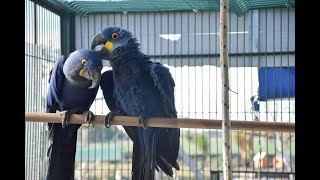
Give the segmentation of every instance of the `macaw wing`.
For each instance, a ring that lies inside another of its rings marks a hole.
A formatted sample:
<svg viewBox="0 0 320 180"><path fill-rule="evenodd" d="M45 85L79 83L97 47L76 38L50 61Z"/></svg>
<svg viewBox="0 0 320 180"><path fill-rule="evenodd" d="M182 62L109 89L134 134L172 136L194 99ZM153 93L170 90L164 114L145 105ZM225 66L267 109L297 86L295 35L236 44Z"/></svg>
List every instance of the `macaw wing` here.
<svg viewBox="0 0 320 180"><path fill-rule="evenodd" d="M113 112L118 111L117 103L115 98L114 95L114 90L113 75L113 71L111 70L107 70L109 71L105 71L101 76L101 80L100 85L101 90L102 90L105 101L109 109L109 110Z"/></svg>
<svg viewBox="0 0 320 180"><path fill-rule="evenodd" d="M168 68L165 67L159 63L153 62L150 66L150 71L155 85L158 89L163 99L164 108L168 117L177 118L177 112L175 107L174 92L175 83ZM178 156L179 151L180 139L180 128L166 128L161 130L159 140L159 145L163 147L169 147L167 148L161 148L159 152L159 156L167 160L173 166L178 170L180 169L176 161Z"/></svg>
<svg viewBox="0 0 320 180"><path fill-rule="evenodd" d="M165 110L168 117L177 117L176 113L177 114L174 101L174 91L175 83L169 71L169 69L157 62L153 62L150 66L150 72L154 82L154 84L157 88L161 94Z"/></svg>
<svg viewBox="0 0 320 180"><path fill-rule="evenodd" d="M60 98L61 94L62 86L65 79L65 76L63 72L63 68L66 58L65 60L64 56L60 56L56 61L53 67L50 72L49 77L49 85L47 97L47 103L46 112L51 113L55 113L58 109L59 107L58 106L60 102Z"/></svg>
<svg viewBox="0 0 320 180"><path fill-rule="evenodd" d="M119 103L116 99L114 95L114 89L113 76L113 72L112 70L108 70L103 73L101 77L101 81L100 85L102 92L103 90L103 95L107 105L110 111L115 112L119 111L121 112L120 108ZM136 129L138 128L131 126L123 126L123 127L130 138L134 143L135 141L137 132Z"/></svg>

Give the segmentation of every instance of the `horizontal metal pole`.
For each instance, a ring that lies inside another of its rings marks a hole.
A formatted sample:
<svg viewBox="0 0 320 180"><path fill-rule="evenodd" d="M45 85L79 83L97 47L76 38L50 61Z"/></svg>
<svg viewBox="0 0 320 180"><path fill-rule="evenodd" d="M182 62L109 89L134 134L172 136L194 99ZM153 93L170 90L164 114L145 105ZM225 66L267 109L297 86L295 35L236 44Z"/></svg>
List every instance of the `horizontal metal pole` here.
<svg viewBox="0 0 320 180"><path fill-rule="evenodd" d="M33 2L39 5L40 5L46 9L51 11L51 12L55 13L59 15L63 15L61 14L65 13L65 10L51 2L50 2L47 0L30 0Z"/></svg>
<svg viewBox="0 0 320 180"><path fill-rule="evenodd" d="M144 123L146 127L153 127L176 128L187 128L210 129L221 129L222 120L204 119L197 119L175 118L158 118L147 118ZM268 122L254 121L245 121L231 120L231 124L232 130L245 130L252 131L287 132L295 132L295 123ZM42 122L57 123L61 123L62 119L61 115L54 113L43 113L25 112L25 122ZM110 123L112 125L135 126L141 126L138 121L138 117L128 116L115 116ZM72 114L70 119L69 124L85 124L84 119L84 115L80 114ZM103 115L95 115L94 121L92 120L91 124L99 125L103 125L105 116Z"/></svg>
<svg viewBox="0 0 320 180"><path fill-rule="evenodd" d="M288 175L292 174L295 175L295 172L294 171L290 172L282 171L269 171L266 169L262 169L261 171L258 167L257 170L253 171L255 170L232 170L233 173L253 173L257 174L259 173L264 175L268 175L272 177L272 175ZM222 171L210 171L211 174L222 173L224 172Z"/></svg>
<svg viewBox="0 0 320 180"><path fill-rule="evenodd" d="M210 53L212 54L174 54L156 55L148 55L148 57L152 59L157 58L175 58L179 59L180 58L211 58L215 57L219 58L220 56L220 54L214 54ZM245 56L249 57L254 56L267 56L286 55L295 55L295 51L285 51L281 52L250 52L252 53L247 52L243 53L244 52L233 53L229 53L228 56L231 57L238 57Z"/></svg>

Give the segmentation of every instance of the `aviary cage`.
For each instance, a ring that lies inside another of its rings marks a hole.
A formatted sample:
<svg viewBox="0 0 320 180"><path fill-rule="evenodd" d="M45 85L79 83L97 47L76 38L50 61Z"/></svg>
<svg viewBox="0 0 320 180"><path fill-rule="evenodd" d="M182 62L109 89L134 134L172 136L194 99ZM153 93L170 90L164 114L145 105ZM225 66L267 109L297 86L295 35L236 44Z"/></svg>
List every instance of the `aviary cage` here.
<svg viewBox="0 0 320 180"><path fill-rule="evenodd" d="M162 63L170 69L176 83L175 98L179 118L210 119L222 120L221 102L222 98L221 85L219 18L219 1L213 0L204 1L200 0L151 1L141 0L87 1L77 0L73 1L55 0L44 1L40 0L25 0L25 112L45 112L45 106L49 72L55 60L61 55L67 55L75 49L89 48L91 39L97 33L107 26L117 26L130 30L141 44L141 50L153 60ZM230 120L240 121L295 123L295 0L229 0L228 32L230 104ZM276 179L293 179L295 172L295 132L286 132L239 130L232 130L231 138L232 171L235 179ZM132 143L121 126L113 126L109 129L99 125L94 127L82 125L78 135L75 175L75 179L130 179ZM175 179L207 179L222 178L222 131L218 129L205 129L183 128L181 132L181 143L179 157L180 171L175 172ZM48 137L45 122L26 122L25 167L25 179L43 179L45 174ZM91 109L96 114L105 115L109 112L100 90ZM157 179L169 179L161 172L157 174ZM103 71L111 68L106 66Z"/></svg>

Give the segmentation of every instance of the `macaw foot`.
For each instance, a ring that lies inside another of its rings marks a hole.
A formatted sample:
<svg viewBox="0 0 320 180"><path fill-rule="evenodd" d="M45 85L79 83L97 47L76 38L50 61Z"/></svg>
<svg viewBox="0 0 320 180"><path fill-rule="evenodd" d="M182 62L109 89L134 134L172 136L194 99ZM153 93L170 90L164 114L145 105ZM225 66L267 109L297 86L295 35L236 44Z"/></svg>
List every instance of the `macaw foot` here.
<svg viewBox="0 0 320 180"><path fill-rule="evenodd" d="M89 125L94 118L94 114L90 111L86 111L83 113L85 116L85 123Z"/></svg>
<svg viewBox="0 0 320 180"><path fill-rule="evenodd" d="M104 124L106 128L109 128L111 124L110 123L110 122L114 117L115 116L123 115L119 112L110 112L105 116L105 120Z"/></svg>
<svg viewBox="0 0 320 180"><path fill-rule="evenodd" d="M142 113L138 116L138 120L139 126L142 126L146 131L146 128L144 124L145 119L144 118L143 114Z"/></svg>
<svg viewBox="0 0 320 180"><path fill-rule="evenodd" d="M63 128L67 126L68 126L68 121L70 120L70 116L72 113L72 112L68 110L62 111L58 111L58 110L55 112L62 116L62 126Z"/></svg>

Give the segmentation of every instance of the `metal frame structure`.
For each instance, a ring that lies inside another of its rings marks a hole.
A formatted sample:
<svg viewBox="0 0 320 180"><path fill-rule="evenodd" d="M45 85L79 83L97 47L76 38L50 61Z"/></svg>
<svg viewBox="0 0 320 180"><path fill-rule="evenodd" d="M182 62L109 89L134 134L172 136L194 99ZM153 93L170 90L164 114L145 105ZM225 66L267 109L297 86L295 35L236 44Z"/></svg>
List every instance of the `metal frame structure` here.
<svg viewBox="0 0 320 180"><path fill-rule="evenodd" d="M51 0L47 1L43 0L30 0L41 6L60 16L61 44L61 54L67 56L68 54L76 49L76 38L75 34L77 24L76 23L76 16L80 14L82 16L79 18L85 17L91 13L96 13L93 11L89 11L82 7L81 6L81 1L73 1ZM220 56L219 54L195 54L189 53L189 44L188 47L188 54L167 54L159 53L162 55L155 54L150 56L150 58L154 58L158 60L162 60L168 58L178 59L180 58L188 58L188 63L191 58L201 58L201 62L205 57L215 58L214 65L216 66L220 66L218 59L216 58ZM260 52L259 48L258 51L248 53L244 51L240 55L237 51L237 53L228 53L228 56L237 58L241 56L248 56L252 57L257 55L259 59L263 56L268 57L266 56L273 55L271 56L281 55L281 61L282 59L282 55L293 55L296 53L293 51L279 52L273 51L275 52ZM241 0L236 2L239 4L233 4L237 1L230 0L230 4L234 7L238 7L238 11L236 8L233 11L239 16L243 15L247 11L255 7L256 6L250 6L249 0ZM276 130L278 132L294 132L294 123L291 123L289 118L289 123L275 122L274 125L284 125L281 131L281 127ZM120 8L116 11L123 13L124 17L128 12L134 14L134 21L138 20L141 21L142 16L139 16L134 12L142 12L140 11L134 11ZM276 5L270 7L294 7L295 0L291 1L277 1L284 4L280 6ZM234 128L252 124L255 124L259 126L259 122L250 121L236 126L232 126L231 130ZM279 133L275 133L275 139L279 139L283 142L283 135ZM248 132L255 129L254 125L249 126L251 127L244 127L243 131L244 130L249 130ZM228 67L238 67L238 59L235 63L230 63ZM291 172L287 172L282 169L282 172L275 172L273 173L294 174L291 168ZM168 10L164 9L159 9L160 15L167 14L164 12ZM34 121L34 119L29 117L28 119L27 115L31 115L26 113L26 121ZM191 5L188 10L194 10L194 12L200 10L195 8ZM122 2L108 1L107 3L111 3L117 6L117 4ZM275 148L283 148L282 144L278 145L275 141ZM237 172L241 173L243 170L232 169L233 172ZM256 172L262 169L261 168L255 169L253 168L252 172ZM261 132L259 132L259 143L261 143ZM244 172L251 172L251 169L245 169ZM35 7L34 12L35 16L37 14L37 10ZM259 36L258 40L258 44L262 41ZM258 15L258 20L261 20L260 13ZM250 136L245 133L245 139ZM191 2L187 0L181 3L186 3ZM211 122L214 123L221 123L221 121ZM219 3L216 3L215 6L219 7ZM265 38L265 46L267 46L267 42ZM266 133L267 137L272 133ZM142 2L145 0L138 0L138 2ZM263 129L268 129L265 127L259 130L261 131ZM260 32L261 29L257 29L257 32ZM262 8L261 3L258 8ZM63 4L68 4L68 6L64 6ZM282 13L281 18L280 24L282 21ZM267 12L265 17L267 20ZM219 165L217 165L217 169L219 169ZM291 147L291 140L290 141L290 149ZM241 3L246 4L242 6ZM160 49L161 52L165 50ZM207 9L203 8L202 11ZM87 3L84 0L83 3ZM213 2L212 0L207 2ZM275 2L274 0L269 2ZM169 15L168 17L168 23L169 21ZM273 33L273 39L275 36ZM274 65L276 60L274 59ZM193 126L189 124L191 128ZM110 169L109 165L108 167L109 171ZM265 173L262 170L261 173ZM268 172L272 174L272 171ZM161 23L162 21L162 15L161 18ZM252 63L251 61L251 66L253 66ZM236 25L238 29L238 24ZM163 42L160 42L160 46L161 44ZM260 62L258 66L260 67ZM184 118L179 118L182 120ZM237 133L236 131L232 133ZM289 137L291 138L291 133ZM189 33L189 30L186 31ZM80 23L82 22L80 19ZM36 36L33 38L37 38ZM289 44L289 40L287 43ZM238 144L241 142L237 142ZM189 35L188 40L189 42ZM169 53L169 46L168 51ZM267 148L268 150L268 143ZM193 18L196 19L196 17ZM89 31L88 34L89 37ZM267 35L264 36L267 37ZM281 63L282 66L282 60ZM289 67L289 61L288 64ZM260 149L261 152L261 146ZM211 163L210 166L211 169ZM217 2L219 1L214 1ZM189 13L188 16L189 18ZM102 22L102 17L101 20ZM89 19L88 22L89 24ZM289 22L288 25L289 27ZM137 34L140 35L142 34ZM201 47L202 49L202 44ZM44 123L44 118L43 121ZM239 131L238 134L239 136ZM29 138L29 133L28 136ZM253 142L253 137L252 140ZM81 141L82 143L82 138ZM190 146L189 149L190 151ZM290 153L291 155L291 150Z"/></svg>

